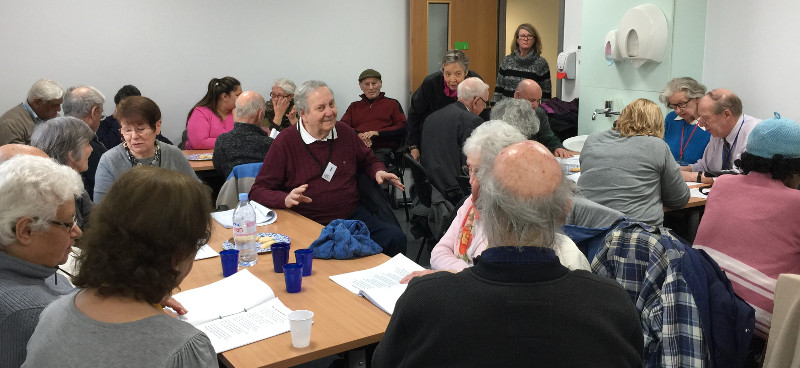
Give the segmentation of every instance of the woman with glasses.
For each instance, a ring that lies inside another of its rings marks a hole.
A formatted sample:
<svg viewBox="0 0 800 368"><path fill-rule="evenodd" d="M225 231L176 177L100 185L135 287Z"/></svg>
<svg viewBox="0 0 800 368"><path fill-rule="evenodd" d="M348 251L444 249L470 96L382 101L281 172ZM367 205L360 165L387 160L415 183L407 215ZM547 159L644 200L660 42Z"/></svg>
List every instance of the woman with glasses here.
<svg viewBox="0 0 800 368"><path fill-rule="evenodd" d="M664 139L667 143L674 158L680 166L684 166L695 163L701 158L712 134L703 129L698 129L697 121L699 117L698 108L698 102L706 92L706 86L689 77L673 78L660 93L659 100L672 110L665 118L664 124L665 128Z"/></svg>
<svg viewBox="0 0 800 368"><path fill-rule="evenodd" d="M216 138L219 134L232 130L234 124L232 111L235 107L235 100L243 92L238 80L230 76L221 78L214 78L209 82L206 95L194 106L187 116L186 135L187 140L185 145L185 149L214 149Z"/></svg>
<svg viewBox="0 0 800 368"><path fill-rule="evenodd" d="M550 99L552 94L550 70L547 60L541 56L542 48L541 40L535 28L528 22L517 27L511 45L512 53L502 61L498 70L497 80L493 98L493 102L497 103L504 98L512 98L519 82L525 79L531 79L537 82L542 90L542 99Z"/></svg>
<svg viewBox="0 0 800 368"><path fill-rule="evenodd" d="M274 129L280 131L297 123L299 117L294 107L293 99L296 88L296 84L291 80L286 78L282 78L275 81L270 93L270 100L266 102L266 106L264 118L262 121L262 128L268 132Z"/></svg>
<svg viewBox="0 0 800 368"><path fill-rule="evenodd" d="M64 116L48 120L36 126L31 138L31 145L40 149L59 163L67 166L79 173L87 172L89 165L88 160L93 149L89 143L94 137L94 133L84 121L74 117ZM78 225L82 228L86 226L93 204L89 193L84 189L82 194L75 199L76 216Z"/></svg>
<svg viewBox="0 0 800 368"><path fill-rule="evenodd" d="M73 288L65 277L57 273L57 267L67 262L72 246L82 233L74 220L76 211L74 199L84 191L82 180L75 170L55 162L49 158L18 154L0 164L0 219L0 302L0 367L19 367L25 359L27 343L35 328L40 314L44 308L60 296L68 294Z"/></svg>
<svg viewBox="0 0 800 368"><path fill-rule="evenodd" d="M586 140L580 156L581 174L577 184L584 196L592 201L618 211L635 220L654 226L662 226L664 219L664 208L677 209L684 207L690 199L689 190L683 179L678 163L673 159L668 146L662 139L664 132L664 120L660 109L653 101L638 98L623 109L614 128L591 134Z"/></svg>
<svg viewBox="0 0 800 368"><path fill-rule="evenodd" d="M94 202L99 203L119 176L133 167L141 165L162 167L180 172L198 180L188 161L179 148L156 140L156 136L161 132L161 113L159 108L150 98L139 96L131 96L121 101L115 112L120 123L123 143L109 150L100 158L95 179Z"/></svg>
<svg viewBox="0 0 800 368"><path fill-rule="evenodd" d="M73 279L76 290L53 302L41 313L38 324L27 346L27 358L22 367L86 366L91 367L218 367L214 349L208 337L195 327L168 314L161 307L190 271L197 251L209 237L211 204L210 191L193 177L161 168L145 166L135 168L121 175L92 213L92 226L81 239L82 254L78 256L78 272Z"/></svg>
<svg viewBox="0 0 800 368"><path fill-rule="evenodd" d="M449 50L445 55L442 61L441 70L428 75L423 81L416 91L412 94L411 103L407 120L408 137L406 142L413 158L419 161L423 139L421 135L424 122L428 115L456 101L458 85L467 78L472 77L482 78L473 71L469 70L469 59L461 50ZM484 120L488 120L488 106L481 114Z"/></svg>

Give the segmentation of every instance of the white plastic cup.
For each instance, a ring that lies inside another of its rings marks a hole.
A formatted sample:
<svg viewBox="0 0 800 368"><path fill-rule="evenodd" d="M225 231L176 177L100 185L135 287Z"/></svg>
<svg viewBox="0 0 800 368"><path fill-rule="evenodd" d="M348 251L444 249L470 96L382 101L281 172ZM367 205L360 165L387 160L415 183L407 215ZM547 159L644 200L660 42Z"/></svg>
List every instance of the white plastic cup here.
<svg viewBox="0 0 800 368"><path fill-rule="evenodd" d="M311 328L313 321L313 317L314 313L308 310L297 310L289 313L288 317L290 325L290 330L292 341L292 345L296 348L304 348L310 345Z"/></svg>

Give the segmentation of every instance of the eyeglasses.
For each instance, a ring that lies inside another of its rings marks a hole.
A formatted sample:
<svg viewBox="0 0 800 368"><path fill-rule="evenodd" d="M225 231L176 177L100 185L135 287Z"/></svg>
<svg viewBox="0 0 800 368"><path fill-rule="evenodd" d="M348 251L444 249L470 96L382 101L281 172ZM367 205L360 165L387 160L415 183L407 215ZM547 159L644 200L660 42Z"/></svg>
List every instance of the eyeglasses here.
<svg viewBox="0 0 800 368"><path fill-rule="evenodd" d="M270 92L270 97L273 98L287 98L291 96L291 94L287 95L277 94Z"/></svg>
<svg viewBox="0 0 800 368"><path fill-rule="evenodd" d="M486 107L490 106L489 105L489 102L481 97L479 96L476 97L478 98L482 101L483 101Z"/></svg>
<svg viewBox="0 0 800 368"><path fill-rule="evenodd" d="M152 130L152 128L148 126L142 126L134 128L129 127L125 127L120 129L121 133L125 135L130 135L135 132L139 135L145 134L147 132L151 130Z"/></svg>
<svg viewBox="0 0 800 368"><path fill-rule="evenodd" d="M518 35L517 39L528 40L532 39L535 37L532 35Z"/></svg>
<svg viewBox="0 0 800 368"><path fill-rule="evenodd" d="M461 168L464 175L468 176L472 173L473 174L475 174L477 170L477 168L471 167L468 165L463 165Z"/></svg>
<svg viewBox="0 0 800 368"><path fill-rule="evenodd" d="M685 108L692 99L690 99L683 102L677 103L678 104L667 103L667 107L671 109L681 108L681 109Z"/></svg>
<svg viewBox="0 0 800 368"><path fill-rule="evenodd" d="M53 220L49 220L47 221L48 223L56 226L60 226L65 228L69 231L76 227L77 225L77 215L73 214L72 222L71 223L67 222L67 223ZM35 217L34 218L35 220L39 220L39 218Z"/></svg>

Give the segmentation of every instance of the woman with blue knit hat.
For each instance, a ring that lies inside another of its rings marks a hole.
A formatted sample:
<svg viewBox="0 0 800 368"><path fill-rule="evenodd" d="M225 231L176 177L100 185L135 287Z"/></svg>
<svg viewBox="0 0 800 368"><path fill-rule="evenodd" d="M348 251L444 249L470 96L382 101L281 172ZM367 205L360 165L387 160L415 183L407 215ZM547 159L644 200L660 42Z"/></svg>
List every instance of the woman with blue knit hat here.
<svg viewBox="0 0 800 368"><path fill-rule="evenodd" d="M735 163L745 175L728 175L717 178L708 197L705 211L695 239L695 248L704 249L729 276L735 292L755 308L756 324L756 336L766 340L770 327L775 285L779 274L785 273L800 274L800 227L797 222L797 216L800 212L800 191L796 189L800 183L800 124L775 113L775 117L761 122L753 128L749 136L745 152Z"/></svg>

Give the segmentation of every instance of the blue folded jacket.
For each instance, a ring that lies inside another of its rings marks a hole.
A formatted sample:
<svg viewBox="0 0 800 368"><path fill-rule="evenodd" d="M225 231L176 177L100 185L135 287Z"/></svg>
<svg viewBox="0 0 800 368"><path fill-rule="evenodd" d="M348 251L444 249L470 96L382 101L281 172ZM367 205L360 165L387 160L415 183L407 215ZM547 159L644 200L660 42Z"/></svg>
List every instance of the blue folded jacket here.
<svg viewBox="0 0 800 368"><path fill-rule="evenodd" d="M367 226L361 220L346 220L338 219L333 221L323 228L319 238L312 243L308 248L313 249L313 257L319 259L348 259L377 254L383 251L382 247L372 240Z"/></svg>

